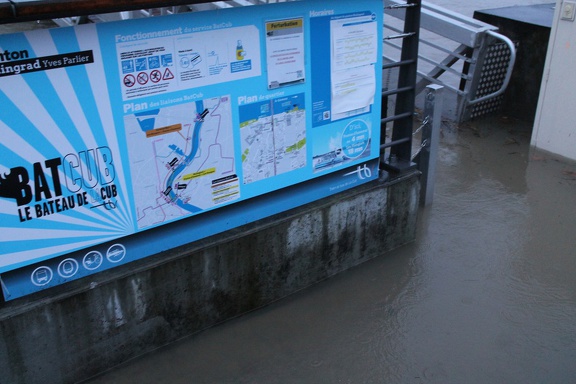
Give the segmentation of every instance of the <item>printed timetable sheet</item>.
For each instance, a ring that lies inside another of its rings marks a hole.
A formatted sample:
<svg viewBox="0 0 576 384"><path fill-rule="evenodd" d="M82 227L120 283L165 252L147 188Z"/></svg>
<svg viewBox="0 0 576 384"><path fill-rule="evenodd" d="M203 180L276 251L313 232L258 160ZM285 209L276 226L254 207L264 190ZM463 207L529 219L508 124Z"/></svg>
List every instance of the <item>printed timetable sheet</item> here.
<svg viewBox="0 0 576 384"><path fill-rule="evenodd" d="M332 119L335 120L359 114L368 112L374 101L376 78L374 66L377 60L377 53L378 49L377 42L376 24L371 15L352 16L330 21L331 41L331 81L332 103Z"/></svg>

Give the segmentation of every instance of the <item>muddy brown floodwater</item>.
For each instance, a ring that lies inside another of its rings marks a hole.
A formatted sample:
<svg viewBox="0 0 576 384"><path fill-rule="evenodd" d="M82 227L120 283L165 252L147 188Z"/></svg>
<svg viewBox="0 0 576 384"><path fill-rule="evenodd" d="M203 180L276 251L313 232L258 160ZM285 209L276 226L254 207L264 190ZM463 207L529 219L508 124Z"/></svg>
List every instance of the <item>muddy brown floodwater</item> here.
<svg viewBox="0 0 576 384"><path fill-rule="evenodd" d="M576 164L555 160L547 155L530 152L530 127L525 124L494 117L456 127L444 123L438 167L436 191L432 205L420 211L417 241L279 302L181 341L106 374L90 383L266 383L569 383L576 379Z"/></svg>

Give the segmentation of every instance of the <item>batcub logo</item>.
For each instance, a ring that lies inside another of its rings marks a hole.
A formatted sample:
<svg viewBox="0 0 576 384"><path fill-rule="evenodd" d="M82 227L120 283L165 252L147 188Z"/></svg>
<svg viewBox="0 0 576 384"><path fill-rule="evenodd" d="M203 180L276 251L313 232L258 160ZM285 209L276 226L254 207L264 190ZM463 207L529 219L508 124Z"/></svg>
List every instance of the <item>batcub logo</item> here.
<svg viewBox="0 0 576 384"><path fill-rule="evenodd" d="M0 175L0 197L14 199L18 207L18 212L21 222L92 204L91 208L104 207L108 209L115 208L115 202L118 192L114 182L116 175L112 154L108 146L82 151L77 154L69 154L61 158L56 158L34 163L31 170L21 166L11 168L10 172ZM65 176L62 183L61 174Z"/></svg>

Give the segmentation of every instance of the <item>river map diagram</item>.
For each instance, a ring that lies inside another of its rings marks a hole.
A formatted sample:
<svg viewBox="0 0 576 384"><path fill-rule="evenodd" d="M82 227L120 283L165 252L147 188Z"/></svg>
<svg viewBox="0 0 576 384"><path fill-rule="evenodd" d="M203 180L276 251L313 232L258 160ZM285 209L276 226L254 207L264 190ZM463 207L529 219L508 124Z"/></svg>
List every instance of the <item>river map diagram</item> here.
<svg viewBox="0 0 576 384"><path fill-rule="evenodd" d="M231 117L230 96L222 96L128 115L124 119L135 205L139 229L158 225L198 213L240 198L239 182L236 174L234 158L234 147Z"/></svg>

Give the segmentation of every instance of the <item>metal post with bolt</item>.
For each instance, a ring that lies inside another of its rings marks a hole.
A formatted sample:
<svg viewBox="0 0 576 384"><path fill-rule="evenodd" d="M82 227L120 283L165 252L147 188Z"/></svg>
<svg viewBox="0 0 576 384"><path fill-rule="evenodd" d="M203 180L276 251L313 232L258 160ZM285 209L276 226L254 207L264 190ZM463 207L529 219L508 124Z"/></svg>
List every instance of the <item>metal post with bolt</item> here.
<svg viewBox="0 0 576 384"><path fill-rule="evenodd" d="M422 147L418 157L418 168L422 173L421 180L420 203L423 207L432 203L435 184L435 180L436 164L438 153L442 116L443 100L443 91L444 87L439 85L428 85L425 91L424 120L428 122L423 126L422 133Z"/></svg>

